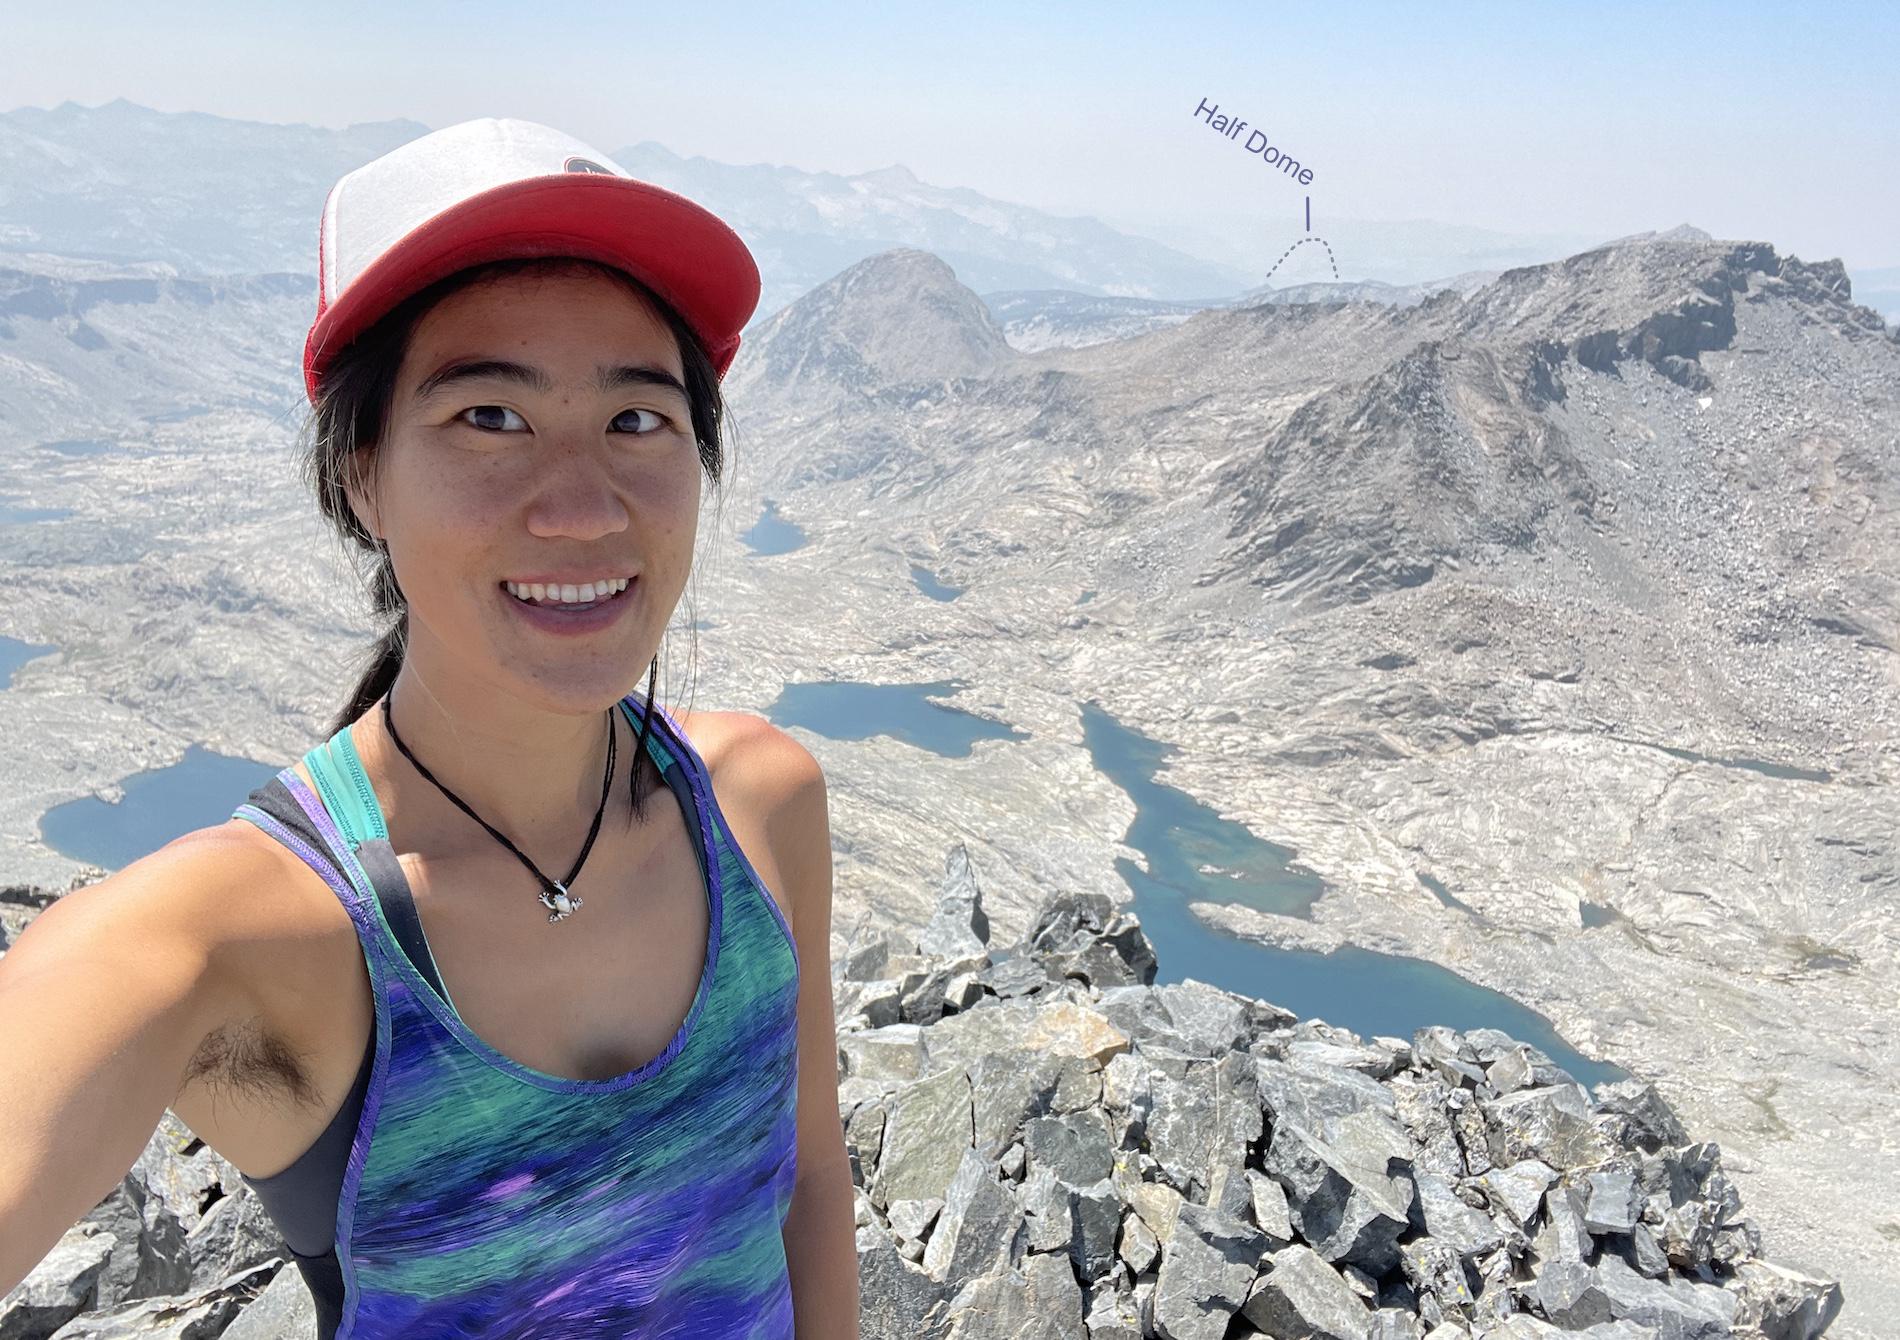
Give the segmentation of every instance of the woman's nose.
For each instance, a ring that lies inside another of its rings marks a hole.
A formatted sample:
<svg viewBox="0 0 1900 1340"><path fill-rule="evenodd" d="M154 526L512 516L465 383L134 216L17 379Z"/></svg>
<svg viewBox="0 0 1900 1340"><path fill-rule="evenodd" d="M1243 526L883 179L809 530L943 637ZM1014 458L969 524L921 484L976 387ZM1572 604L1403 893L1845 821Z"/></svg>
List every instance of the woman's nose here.
<svg viewBox="0 0 1900 1340"><path fill-rule="evenodd" d="M527 515L527 527L536 537L593 540L625 530L630 520L625 504L616 492L606 463L587 444L572 439L543 441L543 451L536 453L534 486Z"/></svg>

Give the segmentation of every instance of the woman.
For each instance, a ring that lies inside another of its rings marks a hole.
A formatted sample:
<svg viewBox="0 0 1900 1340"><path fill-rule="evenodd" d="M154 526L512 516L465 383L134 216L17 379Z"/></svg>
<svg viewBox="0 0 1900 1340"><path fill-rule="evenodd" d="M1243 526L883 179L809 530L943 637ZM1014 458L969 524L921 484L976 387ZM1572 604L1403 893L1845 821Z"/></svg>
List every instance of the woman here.
<svg viewBox="0 0 1900 1340"><path fill-rule="evenodd" d="M651 703L654 662L690 570L702 481L721 468L719 381L758 296L757 270L736 235L691 203L628 178L588 147L528 123L485 121L428 135L340 181L324 209L319 312L304 359L314 410L311 466L324 512L369 558L375 602L392 623L330 740L255 796L230 824L194 834L49 908L0 963L0 1287L11 1287L131 1166L167 1106L253 1181L310 1281L326 1336L855 1336L856 1286L850 1179L837 1114L828 962L830 867L823 778L809 754L761 720L729 714L668 715Z"/></svg>

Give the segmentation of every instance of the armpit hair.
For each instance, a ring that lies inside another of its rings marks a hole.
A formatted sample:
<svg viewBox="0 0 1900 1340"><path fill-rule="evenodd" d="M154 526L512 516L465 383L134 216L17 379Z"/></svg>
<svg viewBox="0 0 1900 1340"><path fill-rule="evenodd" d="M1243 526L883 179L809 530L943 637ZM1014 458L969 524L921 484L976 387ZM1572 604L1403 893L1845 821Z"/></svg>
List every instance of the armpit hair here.
<svg viewBox="0 0 1900 1340"><path fill-rule="evenodd" d="M299 1106L314 1104L317 1099L299 1055L257 1020L222 1026L206 1035L187 1066L185 1084L202 1083L209 1092L269 1103L289 1099Z"/></svg>

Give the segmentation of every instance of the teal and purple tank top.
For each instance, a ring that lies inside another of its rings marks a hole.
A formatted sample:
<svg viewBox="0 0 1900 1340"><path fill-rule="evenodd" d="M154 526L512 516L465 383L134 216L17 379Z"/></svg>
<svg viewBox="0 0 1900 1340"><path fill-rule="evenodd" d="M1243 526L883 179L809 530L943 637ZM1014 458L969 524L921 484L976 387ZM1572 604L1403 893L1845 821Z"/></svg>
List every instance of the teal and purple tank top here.
<svg viewBox="0 0 1900 1340"><path fill-rule="evenodd" d="M798 962L789 929L720 815L704 765L671 718L656 710L648 747L695 837L710 915L703 973L688 1015L666 1049L635 1072L586 1082L534 1072L489 1047L466 1026L443 990L372 788L345 730L304 758L316 790L288 769L236 812L290 848L328 883L350 914L362 945L375 997L375 1027L355 1090L326 1135L286 1173L255 1182L317 1296L322 1335L357 1340L447 1340L451 1337L792 1337L790 1288L781 1234L794 1183Z"/></svg>

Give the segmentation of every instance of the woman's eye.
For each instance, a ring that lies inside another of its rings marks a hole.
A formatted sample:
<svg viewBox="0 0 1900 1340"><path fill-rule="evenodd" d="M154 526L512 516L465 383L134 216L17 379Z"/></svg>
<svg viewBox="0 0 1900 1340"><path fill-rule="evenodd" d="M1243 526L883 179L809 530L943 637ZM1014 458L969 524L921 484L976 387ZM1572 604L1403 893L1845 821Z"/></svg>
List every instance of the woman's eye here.
<svg viewBox="0 0 1900 1340"><path fill-rule="evenodd" d="M618 414L610 423L610 432L640 434L654 432L667 424L667 420L661 415L649 409L629 409Z"/></svg>
<svg viewBox="0 0 1900 1340"><path fill-rule="evenodd" d="M507 432L522 432L527 430L527 423L517 411L500 406L476 406L464 411L461 417L472 426L486 431Z"/></svg>

